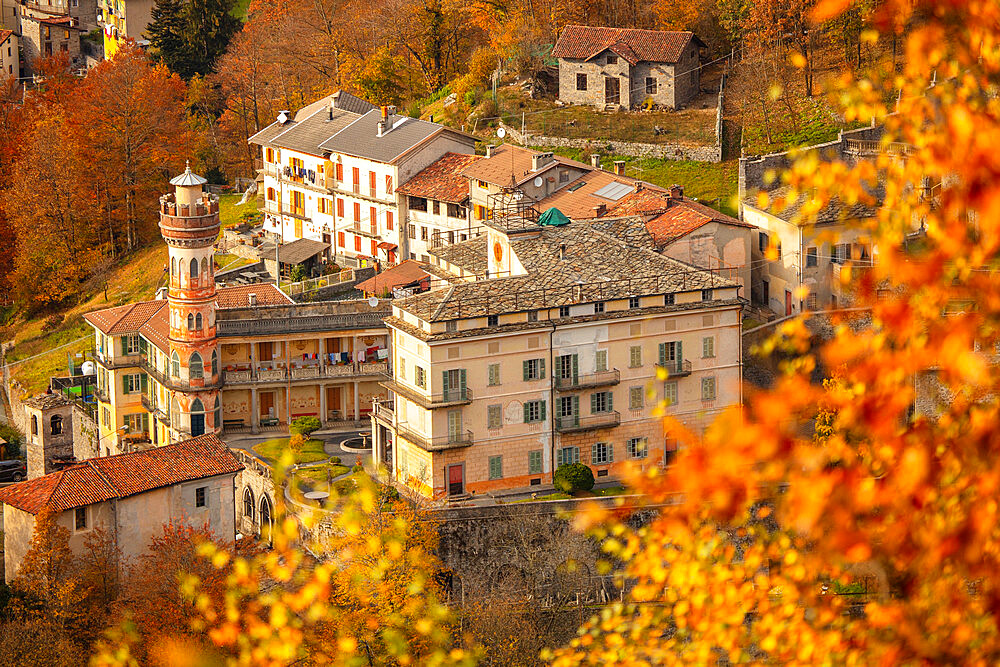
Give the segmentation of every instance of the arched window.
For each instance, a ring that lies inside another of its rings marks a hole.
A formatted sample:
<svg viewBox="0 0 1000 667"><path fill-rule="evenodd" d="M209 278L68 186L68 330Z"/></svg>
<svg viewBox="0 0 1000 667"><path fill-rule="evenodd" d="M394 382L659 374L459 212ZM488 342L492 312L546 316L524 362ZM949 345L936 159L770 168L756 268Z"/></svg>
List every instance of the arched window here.
<svg viewBox="0 0 1000 667"><path fill-rule="evenodd" d="M177 262L175 257L171 257L171 269L170 278L171 284L174 284L177 279Z"/></svg>
<svg viewBox="0 0 1000 667"><path fill-rule="evenodd" d="M187 327L189 331L195 330L195 318L193 313L189 313L187 317Z"/></svg>
<svg viewBox="0 0 1000 667"><path fill-rule="evenodd" d="M203 317L201 313L198 313L195 318L196 322L195 323L195 327L197 331L203 331Z"/></svg>
<svg viewBox="0 0 1000 667"><path fill-rule="evenodd" d="M189 363L189 377L193 379L197 378L199 379L204 377L204 366L203 361L199 353L196 352L191 355Z"/></svg>
<svg viewBox="0 0 1000 667"><path fill-rule="evenodd" d="M204 413L204 406L202 402L199 398L195 398L191 405L191 410L190 410L192 414L199 413Z"/></svg>
<svg viewBox="0 0 1000 667"><path fill-rule="evenodd" d="M204 406L200 399L196 398L191 404L190 415L191 434L194 438L205 433L205 423Z"/></svg>
<svg viewBox="0 0 1000 667"><path fill-rule="evenodd" d="M171 377L180 377L180 365L178 352L174 351L171 356Z"/></svg>
<svg viewBox="0 0 1000 667"><path fill-rule="evenodd" d="M267 496L262 494L260 502L260 524L261 536L269 542L270 541L271 521L271 507Z"/></svg>
<svg viewBox="0 0 1000 667"><path fill-rule="evenodd" d="M244 516L249 518L252 522L255 513L254 498L252 490L248 487L246 487L244 493Z"/></svg>
<svg viewBox="0 0 1000 667"><path fill-rule="evenodd" d="M198 262L196 258L192 258L190 262L190 276L192 281L197 278L199 273Z"/></svg>
<svg viewBox="0 0 1000 667"><path fill-rule="evenodd" d="M208 267L208 263L207 258L203 257L201 261L201 273L203 277L207 277L209 272Z"/></svg>
<svg viewBox="0 0 1000 667"><path fill-rule="evenodd" d="M218 352L213 350L211 361L211 373L213 377L218 375Z"/></svg>
<svg viewBox="0 0 1000 667"><path fill-rule="evenodd" d="M37 437L38 433L38 420L36 415L32 415L31 420L31 434Z"/></svg>
<svg viewBox="0 0 1000 667"><path fill-rule="evenodd" d="M62 417L59 415L52 415L50 422L51 435L60 435L62 432L63 423L62 425Z"/></svg>

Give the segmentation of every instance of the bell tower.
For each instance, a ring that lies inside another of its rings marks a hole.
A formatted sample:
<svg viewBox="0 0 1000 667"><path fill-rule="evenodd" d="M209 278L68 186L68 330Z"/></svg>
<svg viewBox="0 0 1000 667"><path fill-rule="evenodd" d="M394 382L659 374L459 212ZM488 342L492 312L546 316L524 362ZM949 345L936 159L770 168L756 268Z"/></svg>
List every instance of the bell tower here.
<svg viewBox="0 0 1000 667"><path fill-rule="evenodd" d="M219 360L215 318L217 305L214 272L213 249L220 227L218 197L203 191L206 179L191 172L189 163L184 173L170 180L175 192L160 197L160 231L168 246L170 266L168 297L169 323L169 350L168 377L170 392L171 440L179 440L208 433L220 433L222 429Z"/></svg>

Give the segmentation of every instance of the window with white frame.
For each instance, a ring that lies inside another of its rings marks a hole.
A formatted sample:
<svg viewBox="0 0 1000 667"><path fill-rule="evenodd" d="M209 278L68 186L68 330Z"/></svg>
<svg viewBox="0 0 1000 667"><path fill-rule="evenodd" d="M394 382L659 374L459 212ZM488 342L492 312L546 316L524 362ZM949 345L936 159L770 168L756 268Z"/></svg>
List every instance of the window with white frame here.
<svg viewBox="0 0 1000 667"><path fill-rule="evenodd" d="M128 394L141 393L142 389L141 374L128 374L123 376L123 393Z"/></svg>
<svg viewBox="0 0 1000 667"><path fill-rule="evenodd" d="M611 391L602 391L600 392L595 392L591 394L591 412L594 414L610 412L613 410L613 396Z"/></svg>
<svg viewBox="0 0 1000 667"><path fill-rule="evenodd" d="M643 437L633 438L627 440L627 454L630 459L645 459L648 455L648 443L647 439Z"/></svg>
<svg viewBox="0 0 1000 667"><path fill-rule="evenodd" d="M557 468L563 465L569 465L580 461L579 447L575 446L565 447L557 449Z"/></svg>
<svg viewBox="0 0 1000 667"><path fill-rule="evenodd" d="M607 464L613 462L613 447L611 443L607 442L599 442L592 445L591 458L592 464L596 465Z"/></svg>
<svg viewBox="0 0 1000 667"><path fill-rule="evenodd" d="M131 335L122 336L123 353L127 355L138 354L140 351L140 338L138 334L129 334Z"/></svg>
<svg viewBox="0 0 1000 667"><path fill-rule="evenodd" d="M543 358L523 360L523 381L531 381L544 379L545 375L545 359Z"/></svg>
<svg viewBox="0 0 1000 667"><path fill-rule="evenodd" d="M523 405L525 423L534 423L544 421L545 417L545 401L541 400L535 400L533 401L526 401Z"/></svg>

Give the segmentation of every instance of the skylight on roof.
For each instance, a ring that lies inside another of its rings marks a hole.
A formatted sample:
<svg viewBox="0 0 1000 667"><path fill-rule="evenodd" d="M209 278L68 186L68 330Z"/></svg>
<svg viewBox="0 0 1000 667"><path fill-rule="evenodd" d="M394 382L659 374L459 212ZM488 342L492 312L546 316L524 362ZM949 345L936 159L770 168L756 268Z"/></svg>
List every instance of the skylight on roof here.
<svg viewBox="0 0 1000 667"><path fill-rule="evenodd" d="M634 191L633 186L618 182L612 182L595 191L593 195L613 201L617 201L626 195Z"/></svg>
<svg viewBox="0 0 1000 667"><path fill-rule="evenodd" d="M571 185L566 189L571 192L576 190L582 187L587 184L586 183L582 181Z"/></svg>

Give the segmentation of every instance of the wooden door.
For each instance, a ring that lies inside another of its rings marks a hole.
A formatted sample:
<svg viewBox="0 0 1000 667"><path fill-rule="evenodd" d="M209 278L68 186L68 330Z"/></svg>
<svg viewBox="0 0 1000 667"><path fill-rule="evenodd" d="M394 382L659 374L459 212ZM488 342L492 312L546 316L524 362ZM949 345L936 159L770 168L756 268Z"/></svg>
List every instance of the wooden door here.
<svg viewBox="0 0 1000 667"><path fill-rule="evenodd" d="M260 417L266 417L273 416L275 405L274 392L260 392L259 399Z"/></svg>
<svg viewBox="0 0 1000 667"><path fill-rule="evenodd" d="M273 358L273 343L269 341L267 342L259 342L259 357L258 362L263 361L271 361Z"/></svg>
<svg viewBox="0 0 1000 667"><path fill-rule="evenodd" d="M296 239L302 238L303 236L302 232L303 228L302 221L300 220L295 220L294 225L295 235Z"/></svg>
<svg viewBox="0 0 1000 667"><path fill-rule="evenodd" d="M620 104L620 80L616 77L605 77L605 103L608 104L616 105Z"/></svg>
<svg viewBox="0 0 1000 667"><path fill-rule="evenodd" d="M789 290L785 290L785 315L789 317L792 313L792 294Z"/></svg>
<svg viewBox="0 0 1000 667"><path fill-rule="evenodd" d="M448 466L448 491L449 495L460 495L464 493L464 464L454 464Z"/></svg>

